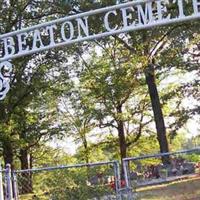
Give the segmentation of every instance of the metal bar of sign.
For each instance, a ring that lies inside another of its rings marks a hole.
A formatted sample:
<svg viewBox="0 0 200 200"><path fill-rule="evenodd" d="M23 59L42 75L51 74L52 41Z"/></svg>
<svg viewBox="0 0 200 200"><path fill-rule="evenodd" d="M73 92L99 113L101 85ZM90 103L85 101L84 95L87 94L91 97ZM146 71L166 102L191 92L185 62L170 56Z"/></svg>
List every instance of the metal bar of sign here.
<svg viewBox="0 0 200 200"><path fill-rule="evenodd" d="M200 18L200 0L138 0L103 8L62 18L12 32L0 35L0 62L1 66L5 66L4 62L16 58L54 48L75 43L97 39L108 36L138 30L150 28L157 26L170 24L192 20ZM98 19L98 27L102 27L99 32L93 33L92 24L95 24L94 19ZM7 88L8 81L0 81L0 98L4 98L1 92L3 88ZM172 3L175 10L168 9L171 5ZM186 12L186 8L190 7L190 13ZM0 79L4 80L4 77L0 77Z"/></svg>
<svg viewBox="0 0 200 200"><path fill-rule="evenodd" d="M3 55L1 55L0 62L19 57L39 52L60 46L67 45L88 40L92 40L111 35L123 33L131 31L154 27L155 26L170 24L200 18L200 10L199 12L200 2L197 0L190 0L191 7L193 8L193 12L188 17L184 13L184 6L183 2L188 0L176 0L172 1L177 5L177 16L172 17L172 14L168 12L167 7L170 1L166 0L137 0L139 1L134 1L109 7L99 9L75 15L56 20L20 30L5 34L0 36L0 41L3 45ZM90 31L90 17L99 14L103 14L102 21L103 31L95 34ZM121 18L122 25L111 25L111 18L120 16ZM48 36L48 42L46 45L43 40L43 35ZM32 45L28 45L27 42L31 37ZM55 32L57 32L58 36L55 36Z"/></svg>

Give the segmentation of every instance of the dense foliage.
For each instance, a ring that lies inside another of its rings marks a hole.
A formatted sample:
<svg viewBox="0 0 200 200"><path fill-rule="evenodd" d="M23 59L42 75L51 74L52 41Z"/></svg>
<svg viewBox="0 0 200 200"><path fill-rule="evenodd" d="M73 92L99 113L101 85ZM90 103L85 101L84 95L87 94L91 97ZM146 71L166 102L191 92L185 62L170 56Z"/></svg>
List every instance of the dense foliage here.
<svg viewBox="0 0 200 200"><path fill-rule="evenodd" d="M164 152L186 147L175 139L180 136L185 144L185 126L190 119L199 123L199 74L199 21L171 26L154 28L147 31L139 31L106 38L99 40L48 51L39 54L13 60L14 69L11 78L11 90L5 100L0 102L0 139L1 155L5 163L11 163L13 167L22 169L54 164L54 160L48 157L49 145L54 138L61 139L72 138L78 147L74 156L66 162L92 162L98 160L122 159L128 156L134 156L152 152ZM115 0L90 1L86 0L76 1L57 1L53 3L49 0L41 1L12 1L2 0L0 4L0 34L5 33L42 22L68 15L93 9L115 4ZM97 26L94 19L91 25L93 31L103 28ZM59 163L65 162L62 158ZM163 162L169 162L166 158Z"/></svg>

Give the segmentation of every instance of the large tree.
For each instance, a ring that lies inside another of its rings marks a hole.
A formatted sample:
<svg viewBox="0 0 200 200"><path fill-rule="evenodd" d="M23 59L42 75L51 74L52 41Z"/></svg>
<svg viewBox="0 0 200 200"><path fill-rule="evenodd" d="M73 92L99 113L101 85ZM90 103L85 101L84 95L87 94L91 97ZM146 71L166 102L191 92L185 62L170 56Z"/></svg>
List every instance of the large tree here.
<svg viewBox="0 0 200 200"><path fill-rule="evenodd" d="M83 68L80 77L80 92L81 90L85 102L93 117L98 123L100 128L114 129L116 130L118 137L118 141L119 151L121 159L127 157L127 148L137 141L140 137L143 130L144 125L149 123L152 119L144 121L144 113L149 106L149 102L145 101L147 94L143 89L145 81L141 74L142 72L139 65L137 67L137 57L133 56L115 40L104 43L105 45L97 43L100 45L102 55L97 55L93 52L91 61L87 61L82 58L83 64L82 63Z"/></svg>
<svg viewBox="0 0 200 200"><path fill-rule="evenodd" d="M12 61L13 65L13 69L10 82L11 88L5 100L0 102L0 132L1 144L5 163L10 163L13 167L13 160L20 147L20 153L24 155L23 148L18 145L22 140L26 142L28 134L28 138L31 132L36 131L37 127L30 124L29 119L35 115L32 112L34 102L43 112L44 117L50 107L46 106L48 101L50 101L48 105L55 106L56 99L62 89L62 85L68 77L65 67L61 64L68 61L61 48L60 50L45 52L42 54L37 54L16 59ZM67 10L69 11L68 7L63 8L60 1L53 5L51 1L41 1L37 2L33 1L9 1L5 0L0 4L1 10L0 8L1 18L0 16L1 26L0 33L2 34L36 24L42 21L64 14ZM39 131L34 136L40 138ZM21 161L25 159L20 156ZM38 121L40 117L38 112ZM26 165L24 162L22 166Z"/></svg>
<svg viewBox="0 0 200 200"><path fill-rule="evenodd" d="M181 103L182 101L184 92L181 95L175 94L173 98L172 94L182 88L183 91L187 92L185 85L178 84L170 89L165 91L160 89L161 87L162 80L166 80L166 77L173 74L180 73L186 74L190 69L194 69L194 63L186 61L185 63L184 58L188 51L184 53L185 49L186 40L193 38L193 33L198 33L198 28L192 24L188 23L184 23L179 25L164 27L159 27L148 30L133 32L126 34L122 34L119 36L113 36L129 53L137 58L137 66L141 66L138 71L141 76L141 70L142 70L146 83L146 91L148 92L152 108L153 117L154 117L157 138L160 148L160 152L168 152L169 150L167 135L167 127L171 135L186 123L189 118L198 108L191 110L185 110ZM75 8L73 12L80 12L115 4L117 1L70 1L71 6ZM122 133L118 135L121 136L121 153L125 156L126 143L123 131L119 131L119 130L123 130L121 123L118 123L118 132ZM92 31L97 32L105 28L102 26L96 26L97 22L101 17L97 18L91 19L90 24ZM104 84L109 84L108 80L102 79L101 84L91 85L90 78L88 76L89 87L102 87L99 91L96 89L99 96L101 95L100 91L103 87ZM173 101L174 99L176 109L172 112L165 113L165 109L166 105ZM113 37L105 38L100 41L95 41L102 46L102 45L109 42ZM92 69L98 73L91 74L91 76L100 76L101 74L98 70L99 63ZM165 122L164 117L169 118L172 116L176 119L174 123ZM117 83L110 85L108 95L112 96L114 90L111 86L118 86ZM168 8L173 14L177 11L175 4ZM170 162L168 156L162 158L164 163L168 164ZM117 110L120 114L122 105L121 106L118 100L118 105L115 110ZM118 16L110 20L115 21L120 24L120 20ZM115 106L116 102L112 102L111 106ZM106 64L101 63L103 67ZM104 78L109 75L105 74ZM90 64L87 68L91 68ZM132 64L136 67L135 63ZM92 44L90 48L93 48ZM80 53L84 55L84 52ZM187 70L184 70L184 66Z"/></svg>

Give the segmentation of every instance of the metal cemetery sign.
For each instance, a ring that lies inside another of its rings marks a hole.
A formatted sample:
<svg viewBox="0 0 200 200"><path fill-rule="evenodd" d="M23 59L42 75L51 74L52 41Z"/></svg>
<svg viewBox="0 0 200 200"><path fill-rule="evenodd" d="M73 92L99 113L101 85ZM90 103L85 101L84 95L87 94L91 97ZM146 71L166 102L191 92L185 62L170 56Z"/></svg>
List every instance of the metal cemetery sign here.
<svg viewBox="0 0 200 200"><path fill-rule="evenodd" d="M126 3L120 4L70 16L37 25L1 35L0 36L0 99L4 99L9 89L9 79L1 72L4 67L10 73L12 69L12 65L10 62L12 59L50 49L79 42L101 38L107 36L123 33L131 31L149 28L156 26L169 24L191 20L200 18L200 0L137 0ZM100 15L101 24L96 25L100 27L103 27L100 32L94 33L91 31L90 22L96 15ZM186 7L189 7L190 13L186 12ZM116 20L116 24L112 21L116 18L121 20Z"/></svg>

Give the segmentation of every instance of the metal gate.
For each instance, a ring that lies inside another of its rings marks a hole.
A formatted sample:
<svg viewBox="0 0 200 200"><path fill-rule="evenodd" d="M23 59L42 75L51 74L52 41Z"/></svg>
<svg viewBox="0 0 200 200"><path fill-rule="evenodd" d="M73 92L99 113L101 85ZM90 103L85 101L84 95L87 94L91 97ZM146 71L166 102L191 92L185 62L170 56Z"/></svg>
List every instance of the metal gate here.
<svg viewBox="0 0 200 200"><path fill-rule="evenodd" d="M123 159L123 178L121 178L120 172L119 161L102 162L52 167L39 168L35 169L19 170L12 171L9 163L4 170L0 169L0 200L37 200L41 199L46 200L125 200L131 200L140 199L141 195L138 189L150 186L160 185L180 180L195 179L195 181L199 181L196 185L200 182L200 148L196 148L194 149L168 153L155 154ZM167 158L171 161L167 164L163 164L163 158ZM191 162L191 161L196 155L196 162ZM145 197L143 193L141 197Z"/></svg>
<svg viewBox="0 0 200 200"><path fill-rule="evenodd" d="M181 195L180 193L184 193L185 196L187 192L194 196L192 199L199 199L198 194L194 194L196 189L200 183L200 148L194 148L196 149L184 150L175 152L165 153L146 155L138 157L126 158L123 160L124 170L125 172L126 188L133 191L136 196L137 194L137 199L161 199L163 192L165 189L167 192L167 187L175 189L174 199L185 199L185 197L179 197L175 198L176 194ZM159 190L160 186L164 188L163 191ZM186 189L182 191L178 190L183 188ZM171 200L173 195L172 193L170 198ZM167 158L169 161L167 164ZM186 191L187 187L189 189ZM162 161L165 160L165 162Z"/></svg>
<svg viewBox="0 0 200 200"><path fill-rule="evenodd" d="M24 199L28 200L34 199L59 200L63 199L76 200L102 200L121 200L120 190L121 191L119 162L115 161L112 161L110 162L102 162L86 164L81 164L64 166L52 167L48 167L35 169L19 170L11 171L10 165L7 165L6 169L1 171L1 193L0 200L17 200Z"/></svg>

